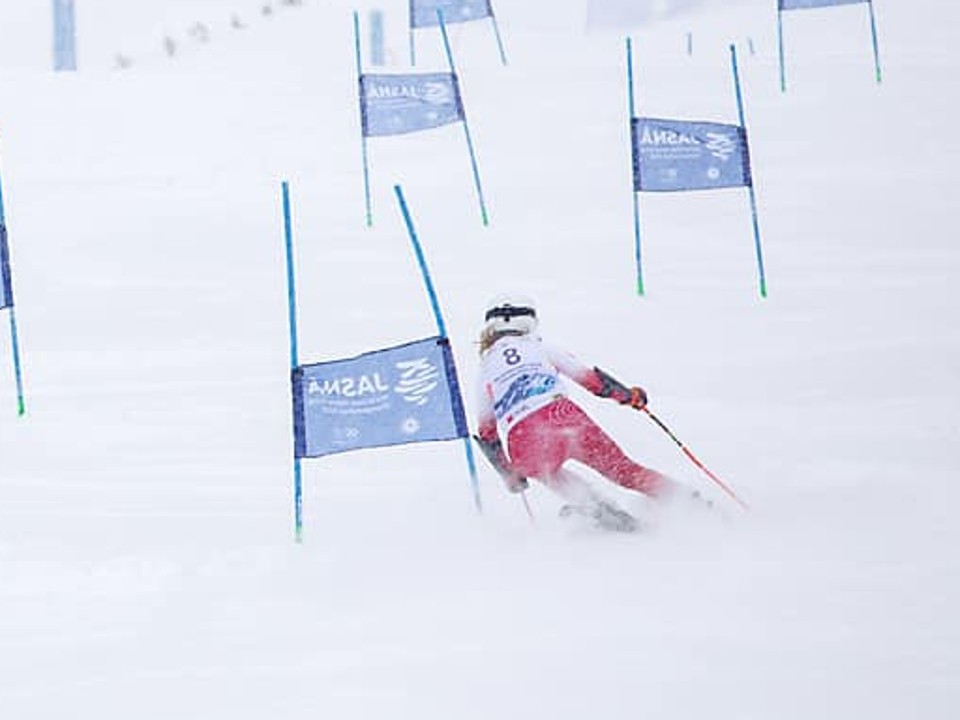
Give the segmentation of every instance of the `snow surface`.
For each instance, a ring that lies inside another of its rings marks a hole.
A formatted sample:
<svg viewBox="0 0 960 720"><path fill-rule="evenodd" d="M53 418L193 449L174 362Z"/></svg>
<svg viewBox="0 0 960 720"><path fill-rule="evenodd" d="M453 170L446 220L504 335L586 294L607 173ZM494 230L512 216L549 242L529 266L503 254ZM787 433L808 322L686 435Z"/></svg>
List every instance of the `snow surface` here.
<svg viewBox="0 0 960 720"><path fill-rule="evenodd" d="M955 718L960 712L958 509L960 354L957 321L957 54L951 51L960 11L945 2L876 0L885 82L874 83L865 5L786 15L789 90L778 91L774 2L705 2L691 12L636 28L638 99L644 114L735 122L727 45L738 44L771 295L759 298L746 193L738 190L642 198L647 296L634 294L623 29L588 27L586 2L496 2L510 65L501 67L488 23L450 28L492 220L481 227L460 127L371 142L376 224L364 227L350 4L313 0L258 16L262 2L85 0L80 6L80 73L50 73L47 3L4 3L0 11L0 151L29 413L17 418L8 332L0 341L0 718L192 718L642 718L670 719ZM530 492L536 525L487 467L480 468L484 514L474 512L462 444L442 443L348 454L305 462L305 542L293 543L288 334L279 186L283 178L293 186L303 361L338 358L432 334L433 318L391 190L402 182L433 272L464 385L473 387L482 303L502 290L519 290L539 298L544 336L650 392L653 410L753 507L741 513L645 418L580 395L583 404L635 457L716 498L728 519L655 507L598 481L596 486L643 515L651 530L640 536L608 536L565 525L542 487ZM405 0L383 1L387 16L388 54L397 69L406 61ZM423 67L443 67L438 37L426 30L417 40ZM209 43L191 42L186 30L199 19L211 27ZM180 39L173 60L160 49L164 33ZM227 24L234 11L249 20L243 31ZM125 72L113 67L119 51L133 60Z"/></svg>

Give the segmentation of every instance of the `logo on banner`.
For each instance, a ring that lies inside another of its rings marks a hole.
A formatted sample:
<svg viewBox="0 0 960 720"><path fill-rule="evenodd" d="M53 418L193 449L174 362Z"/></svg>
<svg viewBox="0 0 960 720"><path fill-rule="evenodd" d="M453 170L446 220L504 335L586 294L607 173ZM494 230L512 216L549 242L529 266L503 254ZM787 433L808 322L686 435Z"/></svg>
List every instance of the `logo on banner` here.
<svg viewBox="0 0 960 720"><path fill-rule="evenodd" d="M438 385L441 377L440 370L425 358L421 358L417 360L397 363L397 368L400 373L400 380L395 390L406 402L420 406L425 405L429 400L430 394Z"/></svg>
<svg viewBox="0 0 960 720"><path fill-rule="evenodd" d="M400 379L396 386L391 388L377 371L366 375L311 379L307 386L307 396L339 397L351 399L382 395L392 391L401 396L403 400L409 403L422 406L429 401L431 391L437 387L441 376L440 370L425 357L396 363L395 367Z"/></svg>
<svg viewBox="0 0 960 720"><path fill-rule="evenodd" d="M707 139L704 145L712 156L724 162L728 162L737 150L737 142L736 138L726 134L713 132L709 132L705 134Z"/></svg>
<svg viewBox="0 0 960 720"><path fill-rule="evenodd" d="M648 125L643 125L642 135L639 141L641 145L650 146L666 146L673 148L684 146L704 146L712 156L724 162L728 161L736 151L738 145L736 136L718 132L708 132L704 134L704 139L670 129L654 128ZM676 158L682 154L673 149L670 153ZM698 153L692 153L691 158Z"/></svg>
<svg viewBox="0 0 960 720"><path fill-rule="evenodd" d="M450 86L444 83L427 81L418 84L412 83L398 85L394 84L381 84L371 83L366 94L368 101L377 101L388 102L392 100L398 100L400 105L404 105L411 101L419 101L436 105L443 105L451 102L454 95Z"/></svg>

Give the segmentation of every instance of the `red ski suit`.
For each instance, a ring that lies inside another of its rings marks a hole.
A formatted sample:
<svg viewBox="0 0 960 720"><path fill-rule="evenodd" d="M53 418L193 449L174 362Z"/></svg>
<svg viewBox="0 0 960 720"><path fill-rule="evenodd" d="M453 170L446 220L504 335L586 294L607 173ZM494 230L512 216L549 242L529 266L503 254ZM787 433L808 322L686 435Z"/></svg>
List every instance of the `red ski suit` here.
<svg viewBox="0 0 960 720"><path fill-rule="evenodd" d="M503 462L512 475L537 478L561 494L570 496L577 478L561 469L568 460L576 460L592 468L609 480L627 488L655 497L666 493L670 482L666 477L631 460L612 439L575 403L566 396L560 376L567 376L593 394L609 397L622 403L629 402L630 390L616 383L611 387L610 378L598 370L586 367L571 355L549 347L538 338L527 335L506 335L499 338L483 353L481 361L482 387L479 417L479 435L486 444L498 444L501 437L507 438Z"/></svg>

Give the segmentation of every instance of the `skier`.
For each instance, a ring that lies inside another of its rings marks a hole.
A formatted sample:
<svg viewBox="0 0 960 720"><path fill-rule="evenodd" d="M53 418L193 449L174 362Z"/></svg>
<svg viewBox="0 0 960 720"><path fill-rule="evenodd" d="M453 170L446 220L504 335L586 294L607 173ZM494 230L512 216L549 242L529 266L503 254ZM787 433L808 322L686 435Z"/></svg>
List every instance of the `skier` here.
<svg viewBox="0 0 960 720"><path fill-rule="evenodd" d="M678 485L660 473L636 463L566 394L560 376L565 375L591 393L639 409L647 403L647 395L641 387L627 387L602 370L585 366L570 354L548 346L535 333L538 322L535 306L521 297L493 301L486 312L480 343L482 385L477 440L511 492L522 492L528 488L527 477L536 478L571 504L564 509L585 514L605 528L630 531L636 526L633 517L593 493L586 482L563 466L570 460L580 461L616 484L654 498L664 498L674 493Z"/></svg>

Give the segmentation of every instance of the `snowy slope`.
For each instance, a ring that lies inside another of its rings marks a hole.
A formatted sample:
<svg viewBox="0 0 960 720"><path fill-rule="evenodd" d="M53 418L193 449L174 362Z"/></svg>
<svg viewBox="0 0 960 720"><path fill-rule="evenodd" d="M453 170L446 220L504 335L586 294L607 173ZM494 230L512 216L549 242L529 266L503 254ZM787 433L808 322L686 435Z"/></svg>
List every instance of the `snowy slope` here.
<svg viewBox="0 0 960 720"><path fill-rule="evenodd" d="M957 531L960 343L954 325L960 257L951 228L960 144L953 129L957 62L948 51L958 12L927 0L904 4L876 0L885 82L874 84L865 7L836 8L785 17L789 92L777 89L775 11L765 2L711 3L635 30L639 104L643 113L733 122L736 117L727 46L739 47L771 296L758 297L747 197L740 191L643 198L646 298L634 294L623 32L588 24L586 2L496 3L510 64L500 66L491 29L482 23L450 29L492 219L481 227L460 128L371 143L376 225L364 228L350 4L312 1L257 18L258 2L144 3L89 0L82 11L81 74L48 74L44 19L36 8L0 9L0 160L25 369L28 415L18 419L5 322L0 341L0 709L4 718L308 718L577 718L612 714L661 718L953 718L960 708ZM520 289L539 298L545 336L650 392L652 406L704 461L752 504L741 514L644 418L578 395L631 454L718 499L730 521L655 509L617 489L596 485L643 515L652 530L638 537L600 536L559 523L554 498L534 487L535 527L489 469L482 468L483 516L473 510L462 446L450 442L341 455L305 463L305 543L293 544L286 302L279 185L292 182L301 304L301 359L339 358L431 334L434 323L390 188L402 182L438 287L464 386L473 387L482 303L501 290ZM402 0L385 7L389 56L402 68L407 49ZM182 37L198 19L212 26L211 40L166 57L158 44L165 32ZM418 41L425 65L443 67L438 38L425 32ZM234 11L250 19L243 32L225 26ZM121 50L135 60L125 72L113 68Z"/></svg>

